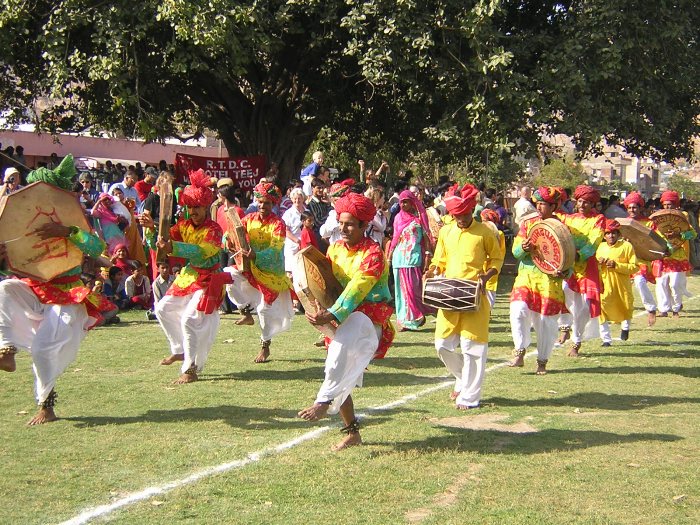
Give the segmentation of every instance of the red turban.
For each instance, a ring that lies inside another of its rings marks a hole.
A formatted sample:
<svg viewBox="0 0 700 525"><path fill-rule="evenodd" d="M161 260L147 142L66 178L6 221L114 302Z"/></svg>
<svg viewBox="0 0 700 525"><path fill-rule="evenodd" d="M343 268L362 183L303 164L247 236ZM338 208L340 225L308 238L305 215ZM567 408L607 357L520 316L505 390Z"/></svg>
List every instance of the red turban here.
<svg viewBox="0 0 700 525"><path fill-rule="evenodd" d="M644 207L645 201L641 194L633 191L624 199L623 204L626 208L627 207L632 204L636 204L641 207Z"/></svg>
<svg viewBox="0 0 700 525"><path fill-rule="evenodd" d="M605 233L609 233L620 229L620 224L614 219L606 219L605 222Z"/></svg>
<svg viewBox="0 0 700 525"><path fill-rule="evenodd" d="M270 200L273 204L277 204L281 200L282 196L280 189L274 184L270 182L261 182L255 186L253 192L255 198L260 199L265 198Z"/></svg>
<svg viewBox="0 0 700 525"><path fill-rule="evenodd" d="M500 215L494 210L486 208L481 211L481 217L482 221L489 221L499 225L500 222Z"/></svg>
<svg viewBox="0 0 700 525"><path fill-rule="evenodd" d="M559 190L560 196L560 202L562 202L562 203L567 201L569 197L567 191L562 187L555 187L558 192Z"/></svg>
<svg viewBox="0 0 700 525"><path fill-rule="evenodd" d="M472 185L467 183L461 188L457 185L455 185L448 190L445 197L444 202L448 213L454 216L468 214L472 212L476 205L476 200L479 193L478 189Z"/></svg>
<svg viewBox="0 0 700 525"><path fill-rule="evenodd" d="M341 182L335 183L330 187L329 192L329 196L332 197L337 198L341 197L347 193L355 181L352 179L346 179Z"/></svg>
<svg viewBox="0 0 700 525"><path fill-rule="evenodd" d="M540 202L545 202L549 204L559 204L562 196L560 191L557 187L549 186L544 186L537 189L533 194L533 200Z"/></svg>
<svg viewBox="0 0 700 525"><path fill-rule="evenodd" d="M581 185L577 186L574 192L574 200L583 199L589 201L590 203L595 204L600 201L600 195L599 191L592 187L587 185Z"/></svg>
<svg viewBox="0 0 700 525"><path fill-rule="evenodd" d="M680 206L680 201L679 194L674 191L666 191L661 194L660 200L662 204L665 202L672 202L676 207Z"/></svg>
<svg viewBox="0 0 700 525"><path fill-rule="evenodd" d="M190 183L182 192L179 199L181 205L196 207L207 207L213 202L214 196L212 192L209 188L212 183L211 178L201 169L189 173Z"/></svg>
<svg viewBox="0 0 700 525"><path fill-rule="evenodd" d="M348 193L336 201L335 206L338 217L343 213L348 213L362 222L370 222L375 216L376 212L376 208L372 201L363 195L355 193Z"/></svg>

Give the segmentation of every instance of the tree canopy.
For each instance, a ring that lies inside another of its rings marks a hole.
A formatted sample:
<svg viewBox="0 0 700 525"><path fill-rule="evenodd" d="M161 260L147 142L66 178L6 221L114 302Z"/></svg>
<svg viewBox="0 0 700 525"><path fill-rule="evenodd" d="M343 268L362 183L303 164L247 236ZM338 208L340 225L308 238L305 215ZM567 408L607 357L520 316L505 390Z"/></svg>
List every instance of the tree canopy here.
<svg viewBox="0 0 700 525"><path fill-rule="evenodd" d="M153 140L215 130L231 154L262 154L279 163L285 177L297 172L306 151L324 126L346 139L351 157L379 143L399 157L428 148L447 160L536 151L543 134L567 133L584 150L599 143L622 144L632 153L670 157L689 156L692 136L697 134L700 99L698 36L700 13L693 0L425 0L362 0L143 0L136 2L73 0L0 0L0 108L12 122L31 119L44 131L106 130Z"/></svg>

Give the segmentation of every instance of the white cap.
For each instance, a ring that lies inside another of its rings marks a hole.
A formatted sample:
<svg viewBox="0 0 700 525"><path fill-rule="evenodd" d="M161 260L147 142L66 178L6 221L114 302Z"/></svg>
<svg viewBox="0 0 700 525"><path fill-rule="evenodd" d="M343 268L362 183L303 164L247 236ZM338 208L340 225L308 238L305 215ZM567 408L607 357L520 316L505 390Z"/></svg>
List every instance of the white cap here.
<svg viewBox="0 0 700 525"><path fill-rule="evenodd" d="M5 170L3 182L7 182L10 177L14 175L20 175L20 172L14 167L10 167Z"/></svg>

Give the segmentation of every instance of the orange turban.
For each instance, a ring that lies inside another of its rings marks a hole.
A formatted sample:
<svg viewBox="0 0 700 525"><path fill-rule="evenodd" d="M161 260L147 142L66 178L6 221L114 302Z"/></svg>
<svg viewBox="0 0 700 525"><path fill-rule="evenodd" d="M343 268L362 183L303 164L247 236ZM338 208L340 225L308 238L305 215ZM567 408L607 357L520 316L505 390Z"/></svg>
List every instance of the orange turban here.
<svg viewBox="0 0 700 525"><path fill-rule="evenodd" d="M590 203L595 204L600 201L600 195L599 191L592 187L587 185L581 185L577 186L574 192L574 200L583 199L589 201Z"/></svg>
<svg viewBox="0 0 700 525"><path fill-rule="evenodd" d="M605 233L609 233L620 229L620 224L614 219L606 219L605 222Z"/></svg>
<svg viewBox="0 0 700 525"><path fill-rule="evenodd" d="M676 206L680 206L680 200L678 192L668 190L662 193L660 199L661 203L667 202L671 202Z"/></svg>
<svg viewBox="0 0 700 525"><path fill-rule="evenodd" d="M355 193L346 193L345 195L336 201L335 206L336 212L339 217L341 213L348 213L362 222L370 222L375 216L376 212L376 208L372 201L363 195Z"/></svg>
<svg viewBox="0 0 700 525"><path fill-rule="evenodd" d="M633 191L624 199L623 204L626 208L627 207L632 204L636 204L641 207L644 207L645 201L641 194Z"/></svg>
<svg viewBox="0 0 700 525"><path fill-rule="evenodd" d="M270 182L260 182L254 187L253 192L255 198L258 199L266 198L270 200L273 204L277 204L281 200L282 196L281 191L276 185Z"/></svg>
<svg viewBox="0 0 700 525"><path fill-rule="evenodd" d="M537 189L533 194L533 200L541 202L545 202L549 204L559 204L562 196L561 193L557 187L549 186L544 186Z"/></svg>
<svg viewBox="0 0 700 525"><path fill-rule="evenodd" d="M212 192L209 188L212 183L211 179L201 168L197 171L189 172L190 184L182 192L179 199L181 205L196 207L207 207L213 202L214 196Z"/></svg>
<svg viewBox="0 0 700 525"><path fill-rule="evenodd" d="M476 199L479 193L478 189L472 185L467 183L461 188L457 185L452 186L447 192L444 201L448 213L454 216L468 214L472 212L476 205Z"/></svg>
<svg viewBox="0 0 700 525"><path fill-rule="evenodd" d="M500 222L500 215L494 210L486 208L481 211L481 217L482 221L489 221L499 225Z"/></svg>

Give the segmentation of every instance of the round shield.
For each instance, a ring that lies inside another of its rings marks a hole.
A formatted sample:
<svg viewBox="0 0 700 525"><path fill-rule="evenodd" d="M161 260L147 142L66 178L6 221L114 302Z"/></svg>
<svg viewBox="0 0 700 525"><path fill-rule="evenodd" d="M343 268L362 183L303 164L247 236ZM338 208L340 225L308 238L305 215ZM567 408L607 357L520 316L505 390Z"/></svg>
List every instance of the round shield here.
<svg viewBox="0 0 700 525"><path fill-rule="evenodd" d="M531 254L534 263L543 273L554 275L569 269L574 265L576 251L572 235L567 227L557 219L549 218L537 222L530 228L528 237L532 246Z"/></svg>

